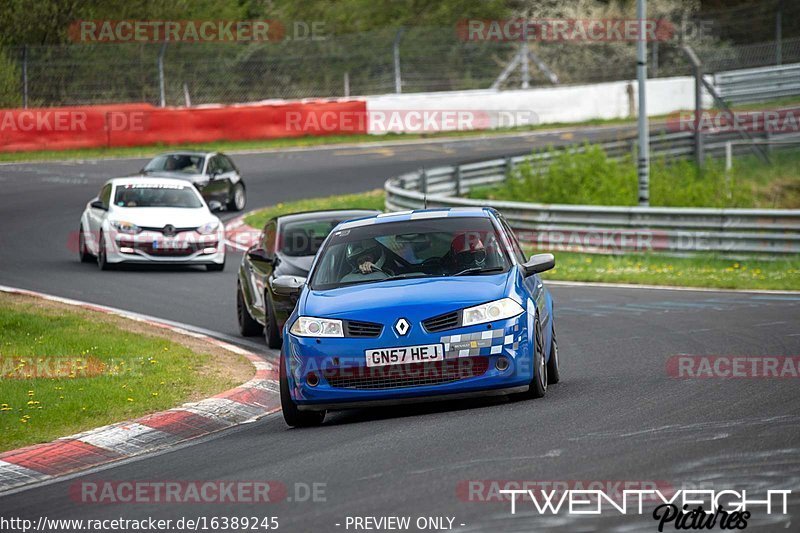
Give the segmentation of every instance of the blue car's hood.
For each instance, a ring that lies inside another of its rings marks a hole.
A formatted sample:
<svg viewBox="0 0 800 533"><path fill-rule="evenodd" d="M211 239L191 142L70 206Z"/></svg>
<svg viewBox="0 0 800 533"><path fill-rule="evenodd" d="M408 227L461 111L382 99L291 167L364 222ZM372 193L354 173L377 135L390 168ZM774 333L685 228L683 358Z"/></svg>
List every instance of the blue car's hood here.
<svg viewBox="0 0 800 533"><path fill-rule="evenodd" d="M421 278L361 284L323 291L307 290L299 308L299 314L309 316L355 319L374 322L397 316L420 320L465 307L505 297L510 272L495 275L471 276L440 278Z"/></svg>

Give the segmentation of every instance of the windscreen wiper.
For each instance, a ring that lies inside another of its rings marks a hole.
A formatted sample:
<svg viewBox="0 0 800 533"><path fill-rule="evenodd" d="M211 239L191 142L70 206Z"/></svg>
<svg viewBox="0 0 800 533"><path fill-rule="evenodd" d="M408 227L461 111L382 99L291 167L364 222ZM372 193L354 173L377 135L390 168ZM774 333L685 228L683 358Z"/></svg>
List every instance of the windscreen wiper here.
<svg viewBox="0 0 800 533"><path fill-rule="evenodd" d="M498 272L506 270L504 267L492 267L488 268L478 267L472 267L451 275L452 276L470 275L486 273L491 272Z"/></svg>

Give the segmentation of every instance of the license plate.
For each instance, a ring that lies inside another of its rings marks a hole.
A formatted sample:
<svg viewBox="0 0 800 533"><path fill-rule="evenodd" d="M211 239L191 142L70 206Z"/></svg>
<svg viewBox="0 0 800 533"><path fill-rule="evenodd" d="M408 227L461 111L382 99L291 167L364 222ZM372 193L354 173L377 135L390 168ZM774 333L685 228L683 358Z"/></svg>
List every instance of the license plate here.
<svg viewBox="0 0 800 533"><path fill-rule="evenodd" d="M372 367L416 363L422 363L432 361L440 361L444 359L444 350L442 344L434 344L430 345L424 345L404 347L373 349L365 350L367 367Z"/></svg>

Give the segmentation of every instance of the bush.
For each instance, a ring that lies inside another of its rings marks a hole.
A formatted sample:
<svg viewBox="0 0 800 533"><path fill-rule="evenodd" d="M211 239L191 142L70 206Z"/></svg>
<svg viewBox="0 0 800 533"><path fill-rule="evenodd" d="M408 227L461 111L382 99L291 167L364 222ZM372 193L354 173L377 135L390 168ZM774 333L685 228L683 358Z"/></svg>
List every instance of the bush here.
<svg viewBox="0 0 800 533"><path fill-rule="evenodd" d="M0 51L0 108L5 108L20 107L22 103L21 90L21 76L20 71L16 64L7 55L1 48Z"/></svg>

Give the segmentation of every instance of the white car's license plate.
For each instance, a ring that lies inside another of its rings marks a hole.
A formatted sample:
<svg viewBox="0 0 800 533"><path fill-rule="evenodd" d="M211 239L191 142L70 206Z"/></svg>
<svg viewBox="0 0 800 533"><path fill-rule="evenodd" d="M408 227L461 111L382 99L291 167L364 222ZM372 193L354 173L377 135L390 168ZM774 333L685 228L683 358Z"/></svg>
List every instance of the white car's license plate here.
<svg viewBox="0 0 800 533"><path fill-rule="evenodd" d="M434 344L430 345L425 345L375 349L365 350L367 367L372 367L416 363L422 363L432 361L440 361L444 359L444 350L442 344Z"/></svg>

